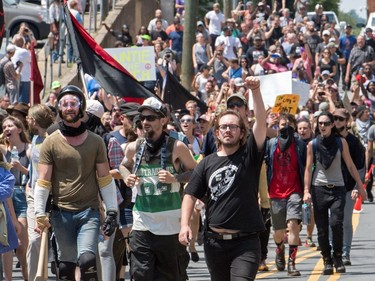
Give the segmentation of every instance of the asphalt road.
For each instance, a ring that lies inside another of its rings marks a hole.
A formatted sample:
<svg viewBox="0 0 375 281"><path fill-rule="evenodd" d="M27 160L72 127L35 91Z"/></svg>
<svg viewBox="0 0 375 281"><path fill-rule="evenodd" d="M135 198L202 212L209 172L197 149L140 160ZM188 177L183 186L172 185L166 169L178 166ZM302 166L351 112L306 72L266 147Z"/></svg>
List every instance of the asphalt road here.
<svg viewBox="0 0 375 281"><path fill-rule="evenodd" d="M320 253L316 248L308 248L300 245L297 257L296 267L301 273L301 277L288 277L286 271L282 272L277 272L274 261L275 253L275 247L271 236L270 238L268 260L269 272L258 273L257 280L281 280L290 278L296 281L325 281L346 280L375 281L375 240L374 236L375 230L375 224L373 218L373 214L375 214L375 203L367 203L362 205L363 211L359 214L353 214L354 236L351 255L352 266L346 266L346 273L327 276L321 275L323 264ZM204 256L202 246L196 246L200 257L200 261L196 263L190 262L188 270L189 281L209 281L210 277L204 260ZM13 280L22 280L20 270L15 267L16 259L15 257L14 262ZM305 230L301 231L301 240L305 241ZM56 280L50 272L50 278L47 280ZM313 239L316 242L316 233Z"/></svg>

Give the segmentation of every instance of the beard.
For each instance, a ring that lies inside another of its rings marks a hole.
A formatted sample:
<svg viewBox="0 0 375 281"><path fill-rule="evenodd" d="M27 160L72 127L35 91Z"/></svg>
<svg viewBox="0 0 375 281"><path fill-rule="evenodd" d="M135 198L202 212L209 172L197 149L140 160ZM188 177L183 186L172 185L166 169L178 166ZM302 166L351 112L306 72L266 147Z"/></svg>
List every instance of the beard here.
<svg viewBox="0 0 375 281"><path fill-rule="evenodd" d="M150 131L144 131L144 135L146 139L152 139L155 135L155 131L151 129Z"/></svg>
<svg viewBox="0 0 375 281"><path fill-rule="evenodd" d="M221 140L221 144L223 147L230 148L238 146L240 144L241 140L240 138L236 139L231 139L226 141L224 138Z"/></svg>
<svg viewBox="0 0 375 281"><path fill-rule="evenodd" d="M66 114L62 113L62 119L67 123L71 123L69 124L76 123L80 118L78 113L70 113Z"/></svg>

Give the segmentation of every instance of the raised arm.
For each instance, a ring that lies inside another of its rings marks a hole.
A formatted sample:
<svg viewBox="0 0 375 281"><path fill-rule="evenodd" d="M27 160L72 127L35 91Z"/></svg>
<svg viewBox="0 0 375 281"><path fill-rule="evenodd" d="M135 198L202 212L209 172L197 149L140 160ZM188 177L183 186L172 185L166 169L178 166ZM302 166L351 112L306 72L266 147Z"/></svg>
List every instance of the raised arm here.
<svg viewBox="0 0 375 281"><path fill-rule="evenodd" d="M254 137L257 144L258 149L260 150L263 148L266 137L266 113L260 89L260 80L256 77L251 76L246 78L246 86L251 90L253 98L254 113L255 117L255 122L253 128Z"/></svg>

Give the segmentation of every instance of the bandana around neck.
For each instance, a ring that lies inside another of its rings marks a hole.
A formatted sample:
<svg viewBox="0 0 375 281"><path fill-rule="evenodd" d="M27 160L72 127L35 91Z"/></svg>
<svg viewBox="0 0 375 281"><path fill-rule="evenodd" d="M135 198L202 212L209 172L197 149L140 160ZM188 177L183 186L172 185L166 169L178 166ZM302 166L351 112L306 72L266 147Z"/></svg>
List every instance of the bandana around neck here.
<svg viewBox="0 0 375 281"><path fill-rule="evenodd" d="M80 126L76 128L67 125L62 121L60 121L59 124L59 129L61 132L63 136L72 137L74 137L80 135L86 131L86 124L83 122L81 122Z"/></svg>

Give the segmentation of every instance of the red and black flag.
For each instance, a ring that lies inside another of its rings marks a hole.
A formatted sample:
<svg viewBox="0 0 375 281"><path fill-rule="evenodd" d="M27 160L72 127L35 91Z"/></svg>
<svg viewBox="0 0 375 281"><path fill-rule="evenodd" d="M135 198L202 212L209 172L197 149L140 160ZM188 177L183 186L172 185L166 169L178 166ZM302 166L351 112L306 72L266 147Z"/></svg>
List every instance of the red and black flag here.
<svg viewBox="0 0 375 281"><path fill-rule="evenodd" d="M194 100L198 104L196 105L200 108L200 112L204 113L207 112L208 107L205 103L193 95L185 88L183 86L177 79L170 71L166 71L167 73L166 81L163 90L163 98L164 102L170 104L174 110L181 109L185 109L185 103L190 100Z"/></svg>
<svg viewBox="0 0 375 281"><path fill-rule="evenodd" d="M3 3L4 2L0 1L0 48L1 48L3 39L4 31L5 33L4 23L5 19L4 21L4 16Z"/></svg>
<svg viewBox="0 0 375 281"><path fill-rule="evenodd" d="M71 40L74 52L74 56L79 58L78 64L81 64L84 73L91 75L101 86L105 90L109 93L116 96L124 97L126 101L133 101L142 103L143 99L150 97L158 97L140 83L120 64L101 47L78 22L74 17L71 17L69 10L65 3L64 9L67 27Z"/></svg>

